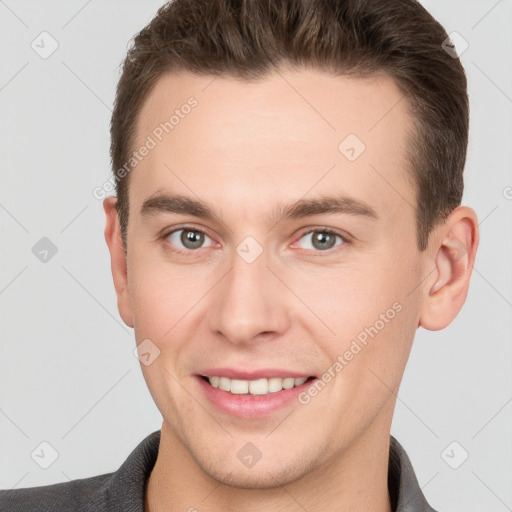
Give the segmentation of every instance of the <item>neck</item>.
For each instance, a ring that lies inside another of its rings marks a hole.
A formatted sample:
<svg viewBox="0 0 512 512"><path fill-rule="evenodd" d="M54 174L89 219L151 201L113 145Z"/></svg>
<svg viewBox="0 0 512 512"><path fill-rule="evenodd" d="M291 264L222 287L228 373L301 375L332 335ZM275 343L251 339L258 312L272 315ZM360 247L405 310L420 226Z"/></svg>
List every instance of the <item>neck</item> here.
<svg viewBox="0 0 512 512"><path fill-rule="evenodd" d="M228 512L242 510L249 512L284 511L315 511L360 512L370 510L377 512L392 512L388 490L389 426L375 423L366 430L345 450L327 463L288 485L274 488L252 489L233 487L217 481L203 470L164 422L162 426L158 458L146 486L145 501L145 512L177 511L202 512Z"/></svg>

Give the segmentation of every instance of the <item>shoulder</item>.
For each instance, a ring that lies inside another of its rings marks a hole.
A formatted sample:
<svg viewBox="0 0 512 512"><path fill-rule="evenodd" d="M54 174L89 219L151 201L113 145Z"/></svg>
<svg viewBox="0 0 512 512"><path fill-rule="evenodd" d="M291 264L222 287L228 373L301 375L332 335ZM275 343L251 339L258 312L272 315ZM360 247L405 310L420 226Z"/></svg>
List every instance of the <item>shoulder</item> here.
<svg viewBox="0 0 512 512"><path fill-rule="evenodd" d="M44 486L7 490L0 490L0 511L16 512L20 511L48 512L53 511L66 512L77 511L75 512L95 511L99 512L108 510L109 492L108 492L110 481L114 473L110 473L92 477Z"/></svg>
<svg viewBox="0 0 512 512"><path fill-rule="evenodd" d="M155 463L158 454L160 437L160 431L155 431L144 439L132 452L117 471L87 478L80 479L44 486L7 490L0 490L0 511L19 512L107 512L111 511L134 512L143 512L145 485Z"/></svg>

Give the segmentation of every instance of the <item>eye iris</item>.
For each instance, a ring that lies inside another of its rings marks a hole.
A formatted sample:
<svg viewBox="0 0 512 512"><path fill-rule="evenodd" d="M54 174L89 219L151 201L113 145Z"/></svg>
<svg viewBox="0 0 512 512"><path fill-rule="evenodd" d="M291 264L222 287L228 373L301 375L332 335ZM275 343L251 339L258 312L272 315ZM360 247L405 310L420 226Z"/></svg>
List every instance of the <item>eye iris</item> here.
<svg viewBox="0 0 512 512"><path fill-rule="evenodd" d="M197 231L191 230L187 230L183 230L180 238L184 246L190 249L195 249L201 247L204 241L204 234Z"/></svg>
<svg viewBox="0 0 512 512"><path fill-rule="evenodd" d="M327 232L314 232L312 239L314 247L318 249L329 249L333 247L335 243L336 239L335 235Z"/></svg>

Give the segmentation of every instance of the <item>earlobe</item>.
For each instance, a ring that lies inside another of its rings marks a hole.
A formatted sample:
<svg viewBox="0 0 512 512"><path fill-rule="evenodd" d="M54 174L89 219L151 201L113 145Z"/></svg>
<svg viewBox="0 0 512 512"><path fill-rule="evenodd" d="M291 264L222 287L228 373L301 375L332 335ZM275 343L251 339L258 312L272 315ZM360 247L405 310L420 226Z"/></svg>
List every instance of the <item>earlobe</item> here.
<svg viewBox="0 0 512 512"><path fill-rule="evenodd" d="M461 206L453 210L444 223L436 229L431 238L432 243L436 246L432 252L434 256L433 261L430 262L434 269L430 278L426 280L424 289L425 293L419 325L430 330L441 330L450 324L458 314L464 303L466 298L479 240L478 226L476 214L471 208Z"/></svg>
<svg viewBox="0 0 512 512"><path fill-rule="evenodd" d="M127 270L127 260L123 249L120 231L119 217L117 212L116 205L117 198L112 195L104 199L103 204L106 217L106 223L104 233L105 239L108 246L111 257L111 268L115 290L116 292L118 309L121 317L127 326L134 328L132 311L129 294Z"/></svg>

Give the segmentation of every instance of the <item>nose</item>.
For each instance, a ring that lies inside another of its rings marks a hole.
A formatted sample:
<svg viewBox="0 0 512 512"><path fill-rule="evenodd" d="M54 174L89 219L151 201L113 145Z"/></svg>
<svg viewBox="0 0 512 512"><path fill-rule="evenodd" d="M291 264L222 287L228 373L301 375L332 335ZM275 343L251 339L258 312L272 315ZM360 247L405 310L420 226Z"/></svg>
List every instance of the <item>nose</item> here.
<svg viewBox="0 0 512 512"><path fill-rule="evenodd" d="M286 287L276 275L276 271L267 267L268 260L265 250L255 261L249 262L245 260L237 253L233 255L231 269L215 288L209 318L211 332L218 336L222 336L231 343L241 345L274 338L286 332L290 325L290 315L288 305L290 291Z"/></svg>

